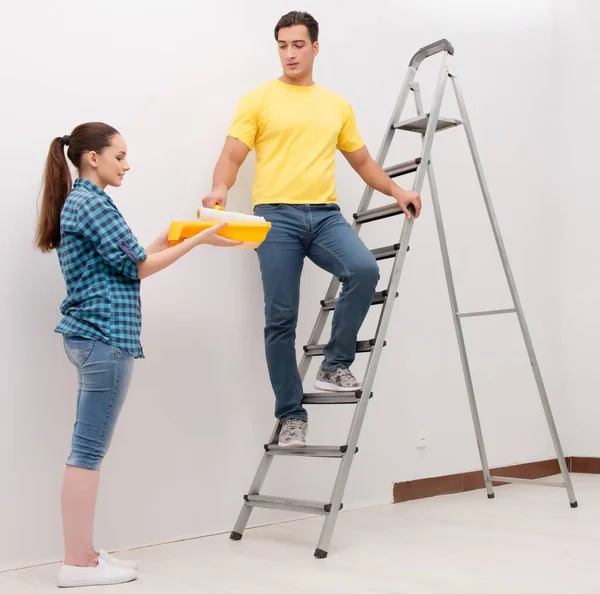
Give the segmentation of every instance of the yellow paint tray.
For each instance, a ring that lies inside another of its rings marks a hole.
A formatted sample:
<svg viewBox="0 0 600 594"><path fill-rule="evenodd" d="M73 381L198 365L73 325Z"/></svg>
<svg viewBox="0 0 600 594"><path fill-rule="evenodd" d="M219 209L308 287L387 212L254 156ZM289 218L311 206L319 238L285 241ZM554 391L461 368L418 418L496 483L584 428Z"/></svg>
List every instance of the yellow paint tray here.
<svg viewBox="0 0 600 594"><path fill-rule="evenodd" d="M237 248L249 248L253 249L259 246L263 242L271 228L271 222L240 221L232 220L218 232L219 235L235 241L239 241L244 242ZM217 225L220 221L210 220L192 220L188 221L173 221L170 226L168 240L171 246L179 243L210 227Z"/></svg>

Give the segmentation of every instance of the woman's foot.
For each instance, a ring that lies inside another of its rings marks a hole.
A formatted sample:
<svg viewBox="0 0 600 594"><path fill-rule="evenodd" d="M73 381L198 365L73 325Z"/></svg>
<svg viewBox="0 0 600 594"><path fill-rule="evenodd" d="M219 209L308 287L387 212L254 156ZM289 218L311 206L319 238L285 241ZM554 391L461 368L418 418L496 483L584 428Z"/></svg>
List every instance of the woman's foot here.
<svg viewBox="0 0 600 594"><path fill-rule="evenodd" d="M131 560L126 560L115 557L103 549L100 549L98 557L104 559L107 563L118 567L130 569L138 569L138 562Z"/></svg>
<svg viewBox="0 0 600 594"><path fill-rule="evenodd" d="M105 558L99 556L96 566L88 567L84 567L68 565L63 564L59 572L57 587L80 587L104 585L111 585L130 582L137 578L137 570L132 568L120 567L108 562Z"/></svg>

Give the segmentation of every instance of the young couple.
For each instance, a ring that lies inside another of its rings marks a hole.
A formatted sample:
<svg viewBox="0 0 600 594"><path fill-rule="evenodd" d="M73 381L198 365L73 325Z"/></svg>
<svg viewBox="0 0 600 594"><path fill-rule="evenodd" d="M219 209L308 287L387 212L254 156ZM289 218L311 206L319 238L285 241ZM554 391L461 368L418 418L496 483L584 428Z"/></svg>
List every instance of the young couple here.
<svg viewBox="0 0 600 594"><path fill-rule="evenodd" d="M332 332L314 385L320 390L351 391L361 388L349 368L354 359L357 336L371 302L380 275L375 259L344 218L336 204L335 155L339 149L365 183L396 200L408 217L410 205L418 218L421 208L420 196L397 186L371 158L358 131L352 108L343 98L313 82L313 62L319 51L318 24L310 14L293 11L281 17L274 30L283 72L282 77L263 84L244 96L239 103L214 172L212 190L203 200L204 206L226 206L227 196L248 153L255 150L256 170L252 193L254 212L272 223L271 232L257 250L264 290L266 359L276 402L275 415L281 422L280 446L302 446L306 443L307 415L302 405L303 393L295 356L295 335L302 268L306 257L341 280L342 291L334 314ZM128 168L126 143L117 130L103 123L86 123L75 128L69 136L54 138L48 153L36 241L42 252L57 251L68 294L60 307L63 317L55 331L62 333L66 354L79 375L76 417L62 488L62 508L65 554L58 578L59 587L115 584L135 580L138 568L134 562L121 560L93 546L93 527L100 468L109 446L131 379L134 359L144 357L140 341L141 323L140 280L161 271L200 244L227 247L237 244L218 235L221 223L176 246L169 247L166 232L145 248L140 245L105 189L120 186ZM79 172L73 185L66 156Z"/></svg>

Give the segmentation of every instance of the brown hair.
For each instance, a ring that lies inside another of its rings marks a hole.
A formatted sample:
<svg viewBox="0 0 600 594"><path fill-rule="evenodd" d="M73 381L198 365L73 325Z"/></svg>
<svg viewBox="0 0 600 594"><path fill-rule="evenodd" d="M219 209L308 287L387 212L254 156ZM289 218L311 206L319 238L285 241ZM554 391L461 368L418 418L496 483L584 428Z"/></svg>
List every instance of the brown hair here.
<svg viewBox="0 0 600 594"><path fill-rule="evenodd" d="M319 24L312 15L306 12L298 11L291 11L280 18L280 19L276 25L274 31L275 39L278 40L278 33L281 28L291 27L297 25L304 25L308 30L311 41L313 44L318 40L319 30Z"/></svg>
<svg viewBox="0 0 600 594"><path fill-rule="evenodd" d="M113 137L119 133L115 128L103 123L92 122L77 126L72 132L70 136L56 137L51 143L44 169L43 184L41 207L38 218L36 237L36 246L43 252L48 252L60 246L60 217L62 209L72 187L72 178L65 155L64 147L69 146L66 155L75 167L80 171L82 158L85 153L93 151L100 154L110 145Z"/></svg>

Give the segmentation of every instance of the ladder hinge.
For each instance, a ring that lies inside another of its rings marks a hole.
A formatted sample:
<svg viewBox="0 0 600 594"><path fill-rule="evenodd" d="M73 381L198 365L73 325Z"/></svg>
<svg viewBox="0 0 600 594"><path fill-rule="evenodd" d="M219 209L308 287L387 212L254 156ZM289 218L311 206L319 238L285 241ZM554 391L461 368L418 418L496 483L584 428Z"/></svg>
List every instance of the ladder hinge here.
<svg viewBox="0 0 600 594"><path fill-rule="evenodd" d="M332 505L333 504L329 503L325 505L324 506L324 511L328 513L331 512L332 506ZM343 503L341 503L339 508L340 512L343 508Z"/></svg>
<svg viewBox="0 0 600 594"><path fill-rule="evenodd" d="M361 399L364 393L363 390L359 390L355 393L355 397L357 400ZM370 392L369 397L370 400L373 396L373 392Z"/></svg>
<svg viewBox="0 0 600 594"><path fill-rule="evenodd" d="M346 453L348 450L348 445L344 445L340 447L340 451L343 453ZM355 449L355 453L356 453L360 450L359 449L357 446Z"/></svg>

